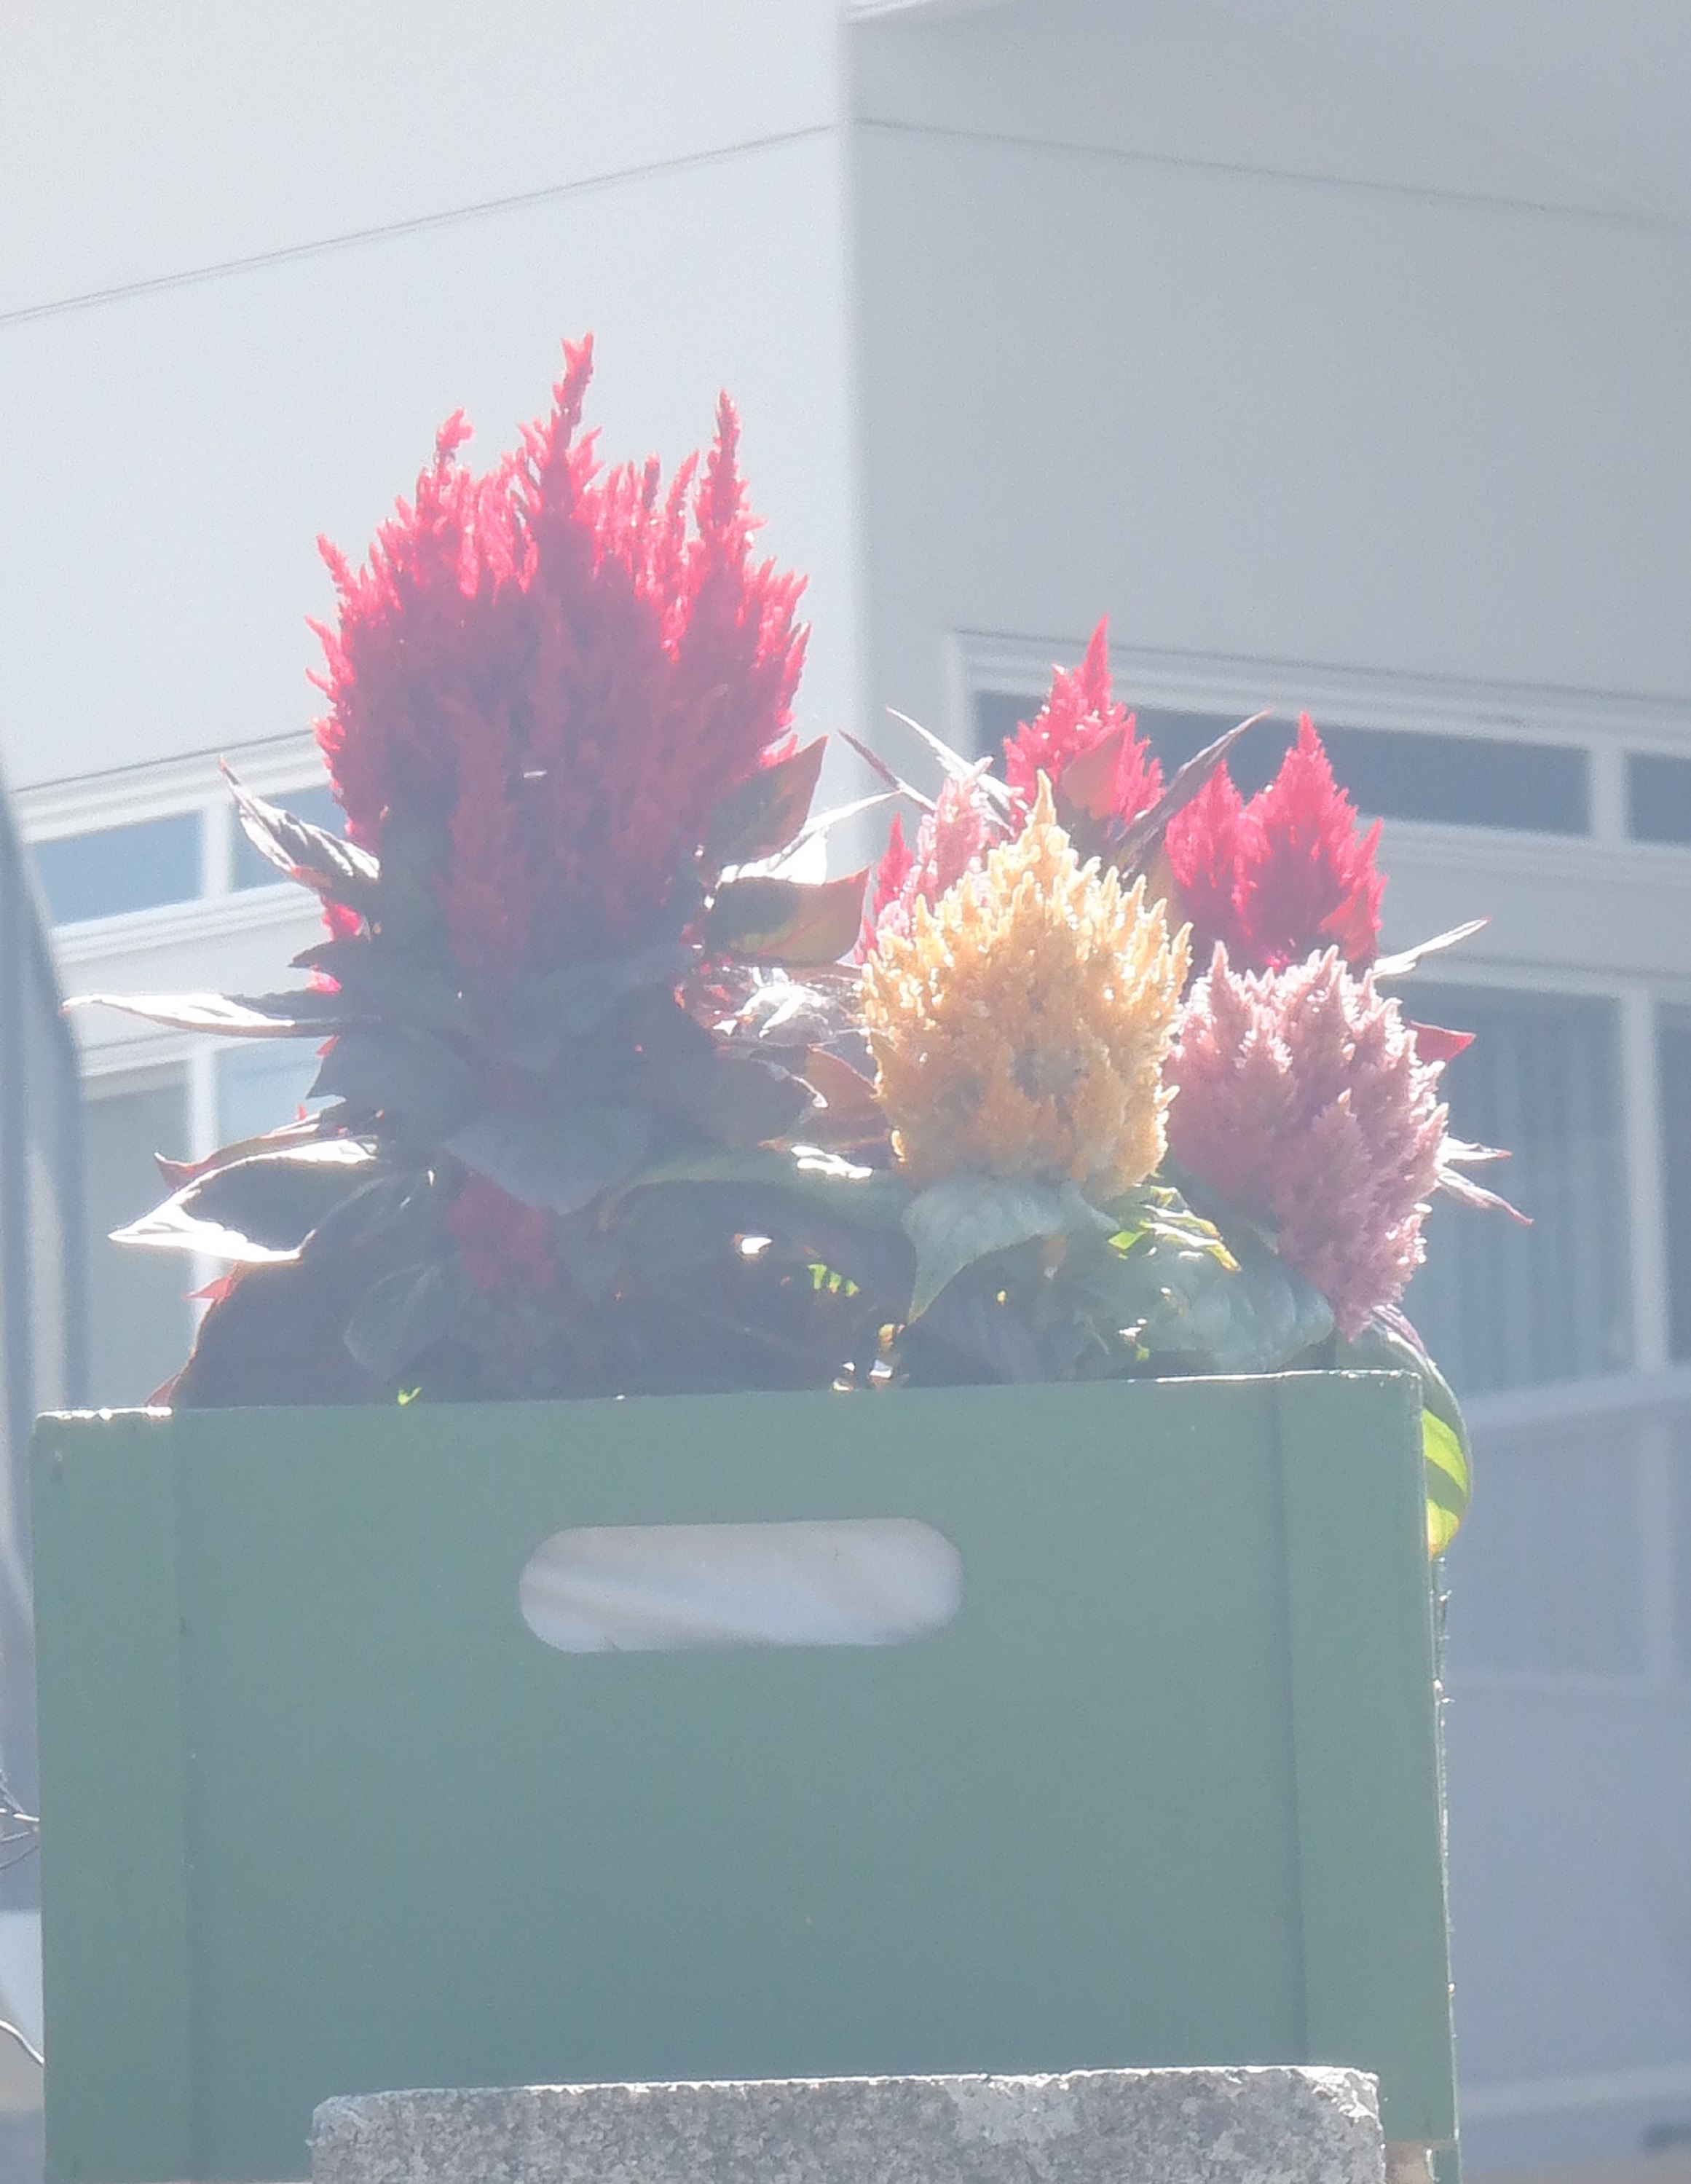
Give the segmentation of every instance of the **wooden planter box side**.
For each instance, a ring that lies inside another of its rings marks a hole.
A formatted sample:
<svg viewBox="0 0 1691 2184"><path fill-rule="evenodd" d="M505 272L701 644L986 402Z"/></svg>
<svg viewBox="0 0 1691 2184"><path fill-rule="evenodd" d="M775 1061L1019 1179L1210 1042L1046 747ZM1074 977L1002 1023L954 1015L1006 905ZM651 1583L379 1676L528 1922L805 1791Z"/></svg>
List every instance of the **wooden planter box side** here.
<svg viewBox="0 0 1691 2184"><path fill-rule="evenodd" d="M1395 1375L1311 1374L1258 1379L506 1406L63 1417L40 1424L35 1477L49 2174L57 2184L296 2177L319 2100L388 2087L1315 2062L1377 2071L1388 2139L1444 2141L1454 2132L1441 1818L1416 1389ZM518 1574L544 1538L569 1526L912 1517L941 1531L962 1556L963 1605L946 1628L904 1646L566 1655L539 1643L517 1611Z"/></svg>

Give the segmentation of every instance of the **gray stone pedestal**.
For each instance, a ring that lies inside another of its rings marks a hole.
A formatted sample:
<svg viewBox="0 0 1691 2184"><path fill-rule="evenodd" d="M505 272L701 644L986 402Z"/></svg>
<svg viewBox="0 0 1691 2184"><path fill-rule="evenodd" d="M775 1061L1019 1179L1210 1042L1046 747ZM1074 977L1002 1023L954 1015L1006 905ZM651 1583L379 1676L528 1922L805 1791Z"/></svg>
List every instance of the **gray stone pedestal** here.
<svg viewBox="0 0 1691 2184"><path fill-rule="evenodd" d="M1060 2076L905 2077L392 2092L327 2101L314 2117L313 2184L1383 2184L1387 2169L1373 2078L1347 2069L1267 2067L1079 2072Z"/></svg>

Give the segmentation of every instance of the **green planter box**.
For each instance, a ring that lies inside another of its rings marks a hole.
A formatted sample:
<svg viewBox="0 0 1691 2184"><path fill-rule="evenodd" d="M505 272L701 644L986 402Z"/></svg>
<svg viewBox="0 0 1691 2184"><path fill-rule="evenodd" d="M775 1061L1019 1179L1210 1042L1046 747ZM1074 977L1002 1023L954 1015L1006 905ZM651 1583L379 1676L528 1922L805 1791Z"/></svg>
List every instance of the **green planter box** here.
<svg viewBox="0 0 1691 2184"><path fill-rule="evenodd" d="M49 2175L56 2180L282 2179L304 2174L310 2109L328 2094L413 2086L1314 2061L1378 2071L1390 2138L1448 2139L1454 2112L1437 1737L1415 1389L1392 1376L1329 1374L1247 1380L509 1406L48 1418L38 1430L36 1472ZM581 1653L542 1643L519 1609L519 1578L540 1543L566 1529L871 1519L954 1548L962 1584L955 1614L909 1642Z"/></svg>

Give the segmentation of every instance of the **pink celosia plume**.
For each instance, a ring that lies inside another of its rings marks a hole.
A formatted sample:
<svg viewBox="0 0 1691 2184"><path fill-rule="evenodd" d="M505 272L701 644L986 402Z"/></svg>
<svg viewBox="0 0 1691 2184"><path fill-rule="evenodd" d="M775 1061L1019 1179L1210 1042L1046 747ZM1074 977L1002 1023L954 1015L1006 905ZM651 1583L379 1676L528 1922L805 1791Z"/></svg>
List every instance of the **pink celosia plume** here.
<svg viewBox="0 0 1691 2184"><path fill-rule="evenodd" d="M887 932L907 937L917 901L933 905L967 872L978 868L985 850L1002 833L982 793L973 781L948 777L932 811L923 816L913 852L905 840L901 823L896 818L887 851L879 864L866 912L859 960L877 944L878 935Z"/></svg>
<svg viewBox="0 0 1691 2184"><path fill-rule="evenodd" d="M1341 1332L1355 1334L1376 1308L1396 1303L1424 1256L1421 1228L1428 1200L1439 1182L1447 1112L1437 1096L1441 1065L1421 1059L1394 1002L1376 993L1370 975L1353 978L1335 948L1285 970L1236 973L1219 945L1208 974L1196 983L1184 1006L1168 1073L1177 1092L1169 1118L1172 1156L1228 1204L1275 1228L1281 1256L1330 1300Z"/></svg>
<svg viewBox="0 0 1691 2184"><path fill-rule="evenodd" d="M318 736L355 838L378 849L397 819L421 832L455 956L482 971L505 976L624 942L661 907L723 794L786 747L805 638L794 617L802 580L751 560L751 520L736 465L738 422L725 397L703 473L690 457L664 493L656 462L600 471L591 437L576 437L591 366L591 341L568 346L552 410L490 473L477 476L457 459L468 430L458 416L444 426L414 500L382 526L363 569L324 544L340 601L338 626L321 629L330 711Z"/></svg>

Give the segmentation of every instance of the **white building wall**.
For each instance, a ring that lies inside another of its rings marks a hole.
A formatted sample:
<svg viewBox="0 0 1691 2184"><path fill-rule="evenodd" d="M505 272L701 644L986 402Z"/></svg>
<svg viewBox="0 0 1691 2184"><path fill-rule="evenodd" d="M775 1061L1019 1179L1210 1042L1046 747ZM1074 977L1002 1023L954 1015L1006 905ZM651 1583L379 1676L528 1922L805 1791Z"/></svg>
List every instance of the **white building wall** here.
<svg viewBox="0 0 1691 2184"><path fill-rule="evenodd" d="M614 8L435 0L400 6L16 0L0 30L0 378L8 411L0 460L0 754L18 787L301 731L314 714L305 616L330 604L314 541L321 530L355 553L428 458L440 419L465 407L485 462L544 404L562 336L596 332L600 365L589 412L612 458L658 450L668 464L708 437L717 388L732 391L745 418L745 461L769 551L810 573L815 634L802 704L807 727L852 718L856 636L838 27L829 0L646 0Z"/></svg>
<svg viewBox="0 0 1691 2184"><path fill-rule="evenodd" d="M1685 237L1660 220L1592 208L1577 179L1249 25L1268 11L1045 0L949 20L862 25L854 41L873 696L935 720L947 708L944 638L963 629L1074 641L1107 610L1120 644L1398 673L1691 696L1691 443L1683 428L1691 344ZM1262 700L1297 700L1296 676Z"/></svg>

